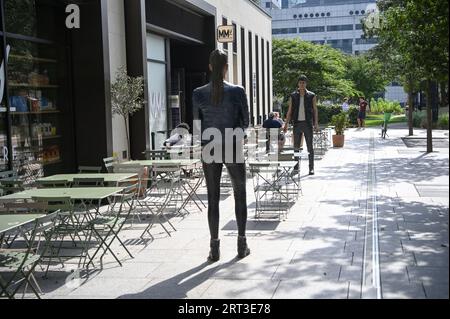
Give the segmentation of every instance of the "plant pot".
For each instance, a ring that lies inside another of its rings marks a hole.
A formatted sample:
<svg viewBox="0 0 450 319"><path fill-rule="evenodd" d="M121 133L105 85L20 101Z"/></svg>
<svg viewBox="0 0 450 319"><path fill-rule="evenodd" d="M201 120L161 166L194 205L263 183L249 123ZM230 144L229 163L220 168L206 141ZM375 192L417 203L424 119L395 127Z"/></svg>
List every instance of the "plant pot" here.
<svg viewBox="0 0 450 319"><path fill-rule="evenodd" d="M344 145L345 140L345 136L343 135L333 135L332 137L333 143L333 147L338 148L342 148Z"/></svg>

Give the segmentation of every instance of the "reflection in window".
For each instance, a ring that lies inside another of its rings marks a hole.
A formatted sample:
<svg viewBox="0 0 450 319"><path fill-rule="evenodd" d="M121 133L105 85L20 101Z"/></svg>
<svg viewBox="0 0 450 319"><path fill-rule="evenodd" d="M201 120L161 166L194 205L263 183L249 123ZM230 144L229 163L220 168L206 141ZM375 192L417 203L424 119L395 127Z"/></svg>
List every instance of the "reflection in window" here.
<svg viewBox="0 0 450 319"><path fill-rule="evenodd" d="M56 35L57 25L56 18L58 10L62 11L64 10L62 6L57 8L56 4L52 4L50 1L40 0L4 0L5 14L5 25L6 29L9 33L18 34L45 39L54 40Z"/></svg>

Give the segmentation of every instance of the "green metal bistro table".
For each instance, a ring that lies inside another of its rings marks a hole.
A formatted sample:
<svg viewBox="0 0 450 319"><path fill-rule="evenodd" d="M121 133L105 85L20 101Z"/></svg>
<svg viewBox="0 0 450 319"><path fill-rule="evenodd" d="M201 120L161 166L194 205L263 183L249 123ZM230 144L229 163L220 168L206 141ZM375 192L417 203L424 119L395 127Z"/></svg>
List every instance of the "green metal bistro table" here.
<svg viewBox="0 0 450 319"><path fill-rule="evenodd" d="M0 249L3 244L3 240L6 233L21 227L22 226L26 225L43 216L42 214L0 214Z"/></svg>
<svg viewBox="0 0 450 319"><path fill-rule="evenodd" d="M42 214L0 214L0 236L5 233L23 225L27 224L34 221L34 220L43 216Z"/></svg>
<svg viewBox="0 0 450 319"><path fill-rule="evenodd" d="M154 165L179 165L181 169L186 171L194 169L199 167L202 165L202 161L199 159L170 159L168 160L142 160L132 161L121 163L121 165L139 165L148 167L152 167ZM203 183L204 177L202 176L193 186L187 183L187 188L183 183L182 186L188 195L180 207L179 211L184 210L189 201L193 201L202 212L202 209L197 202L198 201L205 207L205 205L197 193L198 190Z"/></svg>
<svg viewBox="0 0 450 319"><path fill-rule="evenodd" d="M32 189L9 195L0 197L0 203L5 202L27 201L32 199L32 197L57 198L69 198L74 201L80 201L84 204L86 201L97 202L97 206L93 206L98 214L102 200L107 199L123 190L123 187L89 187L87 188L54 188Z"/></svg>
<svg viewBox="0 0 450 319"><path fill-rule="evenodd" d="M59 197L64 198L69 197L73 200L100 200L105 199L122 191L124 189L120 187L91 187L87 188L55 188L33 189L28 190L6 196L0 197L0 202L12 201L25 200L29 200L33 197L40 197L55 198Z"/></svg>
<svg viewBox="0 0 450 319"><path fill-rule="evenodd" d="M12 231L16 229L20 232L20 228L35 221L38 218L42 217L42 214L0 214L0 250L3 246L4 238L7 233ZM7 288L7 283L0 274L0 295L4 296L3 293ZM5 295L10 298L12 298L7 294Z"/></svg>
<svg viewBox="0 0 450 319"><path fill-rule="evenodd" d="M180 167L184 169L187 168L202 164L201 163L201 160L197 159L171 159L169 160L142 160L132 161L121 163L119 164L122 165L139 165L144 166L151 167L156 164L157 165L180 165Z"/></svg>
<svg viewBox="0 0 450 319"><path fill-rule="evenodd" d="M72 184L75 178L85 179L94 178L103 178L105 183L116 186L121 182L130 179L137 177L137 174L129 173L95 173L91 174L60 174L42 178L37 179L37 182L67 182Z"/></svg>

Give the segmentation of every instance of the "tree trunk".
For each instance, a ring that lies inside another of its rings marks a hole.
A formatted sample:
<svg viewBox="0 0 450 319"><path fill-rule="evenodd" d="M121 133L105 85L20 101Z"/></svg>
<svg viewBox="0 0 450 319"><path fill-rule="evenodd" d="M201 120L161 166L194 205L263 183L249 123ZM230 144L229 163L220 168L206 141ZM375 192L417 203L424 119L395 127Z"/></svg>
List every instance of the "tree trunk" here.
<svg viewBox="0 0 450 319"><path fill-rule="evenodd" d="M448 84L445 82L441 82L440 87L440 107L446 107L448 106L447 95L447 88Z"/></svg>
<svg viewBox="0 0 450 319"><path fill-rule="evenodd" d="M409 104L408 116L409 136L413 136L414 135L413 122L413 113L414 109L413 92L412 94L413 88L412 90L413 85L411 80L409 81L408 98L408 106Z"/></svg>
<svg viewBox="0 0 450 319"><path fill-rule="evenodd" d="M433 152L432 133L433 124L432 111L432 82L431 80L427 80L427 153L431 153Z"/></svg>
<svg viewBox="0 0 450 319"><path fill-rule="evenodd" d="M124 121L126 134L127 146L127 155L128 159L132 160L131 159L130 148L130 141L128 129L128 123L127 118L128 117L124 116Z"/></svg>

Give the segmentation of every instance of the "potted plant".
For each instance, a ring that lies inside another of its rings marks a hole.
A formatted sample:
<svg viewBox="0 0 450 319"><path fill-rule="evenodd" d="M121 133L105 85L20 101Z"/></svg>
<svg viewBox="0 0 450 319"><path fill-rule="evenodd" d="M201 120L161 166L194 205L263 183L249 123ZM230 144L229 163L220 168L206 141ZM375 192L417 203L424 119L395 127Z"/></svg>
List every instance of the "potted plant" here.
<svg viewBox="0 0 450 319"><path fill-rule="evenodd" d="M343 147L345 141L344 132L347 126L347 116L344 112L339 114L332 117L331 123L334 127L336 135L333 135L332 140L333 138L333 147L338 148Z"/></svg>
<svg viewBox="0 0 450 319"><path fill-rule="evenodd" d="M125 127L127 143L127 154L130 158L130 143L128 123L129 117L141 109L144 103L144 77L133 77L129 76L125 67L121 67L118 72L115 82L111 86L111 94L112 112L113 114L122 116L125 123Z"/></svg>

